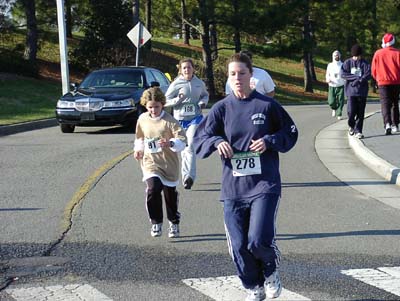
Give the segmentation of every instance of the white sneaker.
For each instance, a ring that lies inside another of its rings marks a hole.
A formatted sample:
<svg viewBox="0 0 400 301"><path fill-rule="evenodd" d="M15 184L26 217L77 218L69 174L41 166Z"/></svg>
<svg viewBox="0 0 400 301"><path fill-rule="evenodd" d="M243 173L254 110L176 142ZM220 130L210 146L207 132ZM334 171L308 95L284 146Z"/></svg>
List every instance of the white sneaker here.
<svg viewBox="0 0 400 301"><path fill-rule="evenodd" d="M342 120L342 116L338 116L337 118L338 120Z"/></svg>
<svg viewBox="0 0 400 301"><path fill-rule="evenodd" d="M392 133L391 126L388 122L385 127L385 135L391 135Z"/></svg>
<svg viewBox="0 0 400 301"><path fill-rule="evenodd" d="M162 223L158 223L160 224L152 224L151 231L151 236L154 237L158 237L162 235Z"/></svg>
<svg viewBox="0 0 400 301"><path fill-rule="evenodd" d="M169 238L174 238L179 237L180 233L179 228L179 224L174 224L170 222L169 223L169 232L168 234Z"/></svg>
<svg viewBox="0 0 400 301"><path fill-rule="evenodd" d="M391 128L392 135L393 134L395 133L398 132L398 127L394 125L392 125Z"/></svg>
<svg viewBox="0 0 400 301"><path fill-rule="evenodd" d="M335 117L336 115L336 110L332 110L332 117Z"/></svg>
<svg viewBox="0 0 400 301"><path fill-rule="evenodd" d="M265 300L265 298L266 296L264 287L258 286L255 287L255 288L247 290L247 296L245 300L246 301L258 301Z"/></svg>
<svg viewBox="0 0 400 301"><path fill-rule="evenodd" d="M279 276L278 271L276 271L268 277L265 281L266 291L266 296L270 299L276 298L280 296L282 290L282 286L280 281L280 277Z"/></svg>
<svg viewBox="0 0 400 301"><path fill-rule="evenodd" d="M359 139L365 138L364 137L364 135L362 133L358 133L354 136Z"/></svg>

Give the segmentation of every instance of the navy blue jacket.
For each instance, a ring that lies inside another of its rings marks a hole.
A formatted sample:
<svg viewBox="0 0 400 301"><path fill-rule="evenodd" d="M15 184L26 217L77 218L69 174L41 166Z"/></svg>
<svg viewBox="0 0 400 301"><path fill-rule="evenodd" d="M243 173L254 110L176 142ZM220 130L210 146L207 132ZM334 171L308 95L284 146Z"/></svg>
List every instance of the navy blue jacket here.
<svg viewBox="0 0 400 301"><path fill-rule="evenodd" d="M341 68L341 77L346 80L345 85L345 94L347 98L355 96L368 97L368 81L371 77L371 71L370 64L366 60L361 58L357 60L353 60L352 58L348 58L343 64Z"/></svg>
<svg viewBox="0 0 400 301"><path fill-rule="evenodd" d="M267 150L260 155L261 169L261 174L237 177L233 176L231 160L221 157L223 166L221 200L241 200L255 197L261 194L272 193L281 194L281 182L279 168L279 157L278 152L288 152L295 144L298 137L298 131L292 119L279 103L272 98L262 95L254 90L247 99L237 99L233 93L217 102L200 124L195 134L193 143L197 154L201 158L206 158L217 149L219 143L226 141L232 146L234 153L243 152L249 152L250 141L264 138Z"/></svg>

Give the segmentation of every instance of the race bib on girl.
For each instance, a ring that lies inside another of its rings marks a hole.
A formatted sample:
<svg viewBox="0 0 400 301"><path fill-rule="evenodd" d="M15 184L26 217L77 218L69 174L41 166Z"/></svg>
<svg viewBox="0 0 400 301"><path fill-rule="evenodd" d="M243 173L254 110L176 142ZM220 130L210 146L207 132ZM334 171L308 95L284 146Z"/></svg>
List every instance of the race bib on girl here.
<svg viewBox="0 0 400 301"><path fill-rule="evenodd" d="M180 110L180 116L186 116L184 117L190 116L194 116L196 111L196 105L194 104L184 104L182 108Z"/></svg>
<svg viewBox="0 0 400 301"><path fill-rule="evenodd" d="M162 149L159 145L158 143L158 139L154 138L145 138L144 141L144 149L145 153L158 153L162 151Z"/></svg>

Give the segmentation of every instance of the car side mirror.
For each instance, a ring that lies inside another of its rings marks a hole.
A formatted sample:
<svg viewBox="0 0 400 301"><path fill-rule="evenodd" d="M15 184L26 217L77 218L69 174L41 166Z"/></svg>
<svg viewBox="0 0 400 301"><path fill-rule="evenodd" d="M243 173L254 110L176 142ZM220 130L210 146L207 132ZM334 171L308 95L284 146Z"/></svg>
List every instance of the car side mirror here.
<svg viewBox="0 0 400 301"><path fill-rule="evenodd" d="M152 81L150 84L150 87L160 87L160 83L156 81Z"/></svg>
<svg viewBox="0 0 400 301"><path fill-rule="evenodd" d="M76 92L78 88L78 84L76 83L71 83L70 86L71 87L73 92Z"/></svg>

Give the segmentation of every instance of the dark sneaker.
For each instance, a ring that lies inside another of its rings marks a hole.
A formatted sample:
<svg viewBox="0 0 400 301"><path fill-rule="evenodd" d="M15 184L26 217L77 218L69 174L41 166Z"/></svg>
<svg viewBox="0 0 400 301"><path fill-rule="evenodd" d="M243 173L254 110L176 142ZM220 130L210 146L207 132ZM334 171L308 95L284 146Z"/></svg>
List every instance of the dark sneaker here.
<svg viewBox="0 0 400 301"><path fill-rule="evenodd" d="M193 179L190 177L189 177L185 179L183 185L185 189L191 189L191 188L193 184Z"/></svg>
<svg viewBox="0 0 400 301"><path fill-rule="evenodd" d="M350 136L353 136L354 134L354 129L353 128L349 128L348 132Z"/></svg>

